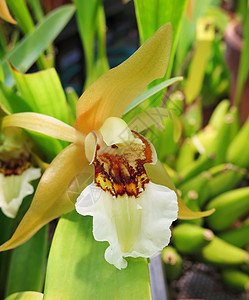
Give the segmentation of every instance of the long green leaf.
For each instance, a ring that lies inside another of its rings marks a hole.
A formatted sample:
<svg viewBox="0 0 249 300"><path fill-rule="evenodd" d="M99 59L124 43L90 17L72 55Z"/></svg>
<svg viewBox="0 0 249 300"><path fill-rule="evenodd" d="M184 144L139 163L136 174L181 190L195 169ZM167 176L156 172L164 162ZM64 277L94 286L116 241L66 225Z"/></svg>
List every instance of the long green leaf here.
<svg viewBox="0 0 249 300"><path fill-rule="evenodd" d="M13 75L18 89L23 99L25 99L28 104L32 109L32 111L52 116L66 123L68 122L68 116L66 99L60 80L56 71L54 68L30 74L23 74L16 70L13 70Z"/></svg>
<svg viewBox="0 0 249 300"><path fill-rule="evenodd" d="M34 27L34 24L28 9L24 0L7 0L7 2L8 6L13 14L16 21L17 21L18 25L21 29L23 33L28 33L32 31Z"/></svg>
<svg viewBox="0 0 249 300"><path fill-rule="evenodd" d="M88 77L92 77L94 72L94 53L95 55L94 45L96 29L96 20L98 9L99 3L100 5L100 0L94 0L90 1L86 0L74 0L76 7L76 14L79 31L82 42L84 49L86 64L86 72Z"/></svg>
<svg viewBox="0 0 249 300"><path fill-rule="evenodd" d="M174 73L177 74L181 74L182 69L184 65L184 63L189 54L190 50L194 43L196 36L196 25L198 18L204 16L206 11L210 6L210 4L211 0L207 0L203 1L195 1L194 4L192 20L189 20L186 16L184 17L183 18L181 29L180 29L178 45L176 51L175 64Z"/></svg>
<svg viewBox="0 0 249 300"><path fill-rule="evenodd" d="M31 14L24 0L8 0L8 5L12 12L15 18L15 19L18 23L18 25L23 33L25 35L33 31L35 27ZM37 60L37 63L40 69L44 69L48 68L48 64L45 57L43 53L42 53Z"/></svg>
<svg viewBox="0 0 249 300"><path fill-rule="evenodd" d="M29 5L34 15L34 17L38 22L42 20L44 18L44 14L42 6L40 0L28 0Z"/></svg>
<svg viewBox="0 0 249 300"><path fill-rule="evenodd" d="M0 253L0 299L2 299L4 295L4 290L6 285L8 268L10 252L8 251ZM11 234L11 228L13 219L11 219L7 217L0 211L0 241L1 245L3 243L10 238Z"/></svg>
<svg viewBox="0 0 249 300"><path fill-rule="evenodd" d="M43 294L41 293L30 291L25 291L27 292L22 292L13 294L9 296L6 298L4 299L7 300L42 300L43 298Z"/></svg>
<svg viewBox="0 0 249 300"><path fill-rule="evenodd" d="M84 49L86 65L86 71L87 77L85 87L87 87L93 82L104 72L108 69L108 65L106 57L105 40L105 20L103 12L104 12L101 0L74 0L76 7L76 13L78 26L82 43ZM95 64L95 40L96 36L98 41L98 46L97 61Z"/></svg>
<svg viewBox="0 0 249 300"><path fill-rule="evenodd" d="M46 16L39 25L16 46L13 50L9 52L6 56L13 64L17 68L24 72L25 72L29 69L39 56L49 45L58 35L70 19L75 11L75 7L72 5L66 5L62 7L55 10L51 13ZM14 82L12 75L6 60L3 60L2 63L5 79L5 84L10 87L13 86Z"/></svg>
<svg viewBox="0 0 249 300"><path fill-rule="evenodd" d="M14 250L13 254L12 254L8 278L6 295L27 290L38 291L38 292L42 291L44 280L47 251L48 228L49 227L45 226L35 235L27 242Z"/></svg>
<svg viewBox="0 0 249 300"><path fill-rule="evenodd" d="M32 111L52 116L68 124L68 108L65 95L58 76L54 68L31 74L23 74L14 69L12 73L18 89L22 98L26 100ZM62 150L67 144L64 142L52 139L38 134L30 133L32 137L35 141L42 149L46 154L48 158L52 158Z"/></svg>
<svg viewBox="0 0 249 300"><path fill-rule="evenodd" d="M4 108L6 110L11 113L18 113L23 112L32 111L31 107L29 106L25 100L14 92L13 89L10 88L4 85L4 84L0 82L0 103Z"/></svg>
<svg viewBox="0 0 249 300"><path fill-rule="evenodd" d="M130 111L143 102L147 99L152 96L169 86L173 84L182 80L183 80L183 77L176 77L164 81L157 85L153 87L141 94L133 100L133 101L127 108L124 114L128 113Z"/></svg>
<svg viewBox="0 0 249 300"><path fill-rule="evenodd" d="M180 29L187 1L188 0L154 0L156 1L148 0L134 0L135 5L137 21L139 30L141 45L146 40L160 27L167 22L171 22L173 31L173 43L172 48L171 57L165 78L169 78L171 73L173 62Z"/></svg>
<svg viewBox="0 0 249 300"><path fill-rule="evenodd" d="M30 112L34 111L33 110L29 104L21 97L14 92L13 89L9 88L2 83L0 83L0 104L4 109L10 113ZM55 156L63 149L66 144L66 143L43 135L32 132L29 132L29 133L31 137L41 148L46 155L46 157L50 160Z"/></svg>
<svg viewBox="0 0 249 300"><path fill-rule="evenodd" d="M46 280L45 285L44 300L56 300L89 299L93 300L102 299L115 300L113 299L126 300L151 299L151 295L148 268L148 264L146 260L141 258L133 259L128 259L128 268L121 270L117 270L114 266L107 263L104 258L104 252L107 246L107 242L97 242L93 239L92 232L92 217L82 217L74 211L60 218L53 241L49 257Z"/></svg>
<svg viewBox="0 0 249 300"><path fill-rule="evenodd" d="M215 29L212 23L212 19L208 18L200 18L197 23L197 44L195 50L194 55L192 59L186 84L185 90L186 102L189 104L193 102L199 94L201 90L205 73L207 63L211 52L211 48L215 35Z"/></svg>
<svg viewBox="0 0 249 300"><path fill-rule="evenodd" d="M246 16L246 18L243 30L244 37L243 38L243 44L240 61L238 75L236 91L235 98L235 103L238 107L239 105L243 89L243 87L248 77L249 71L249 21L249 4L248 4Z"/></svg>

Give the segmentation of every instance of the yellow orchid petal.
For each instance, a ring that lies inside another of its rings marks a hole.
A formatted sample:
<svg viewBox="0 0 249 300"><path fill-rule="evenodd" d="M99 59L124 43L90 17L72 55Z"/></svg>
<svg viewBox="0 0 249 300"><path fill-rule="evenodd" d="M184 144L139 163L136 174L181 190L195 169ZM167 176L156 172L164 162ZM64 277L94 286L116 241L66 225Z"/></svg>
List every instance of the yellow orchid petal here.
<svg viewBox="0 0 249 300"><path fill-rule="evenodd" d="M5 0L1 0L0 3L0 17L5 20L13 24L16 24L17 23L12 17L10 14Z"/></svg>
<svg viewBox="0 0 249 300"><path fill-rule="evenodd" d="M19 127L37 132L68 142L73 142L79 144L84 144L84 136L78 131L74 128L65 123L50 116L45 115L37 113L32 113L26 112L24 113L19 113L7 116L3 119L2 126L3 128L12 126Z"/></svg>
<svg viewBox="0 0 249 300"><path fill-rule="evenodd" d="M104 74L87 89L80 98L77 104L76 115L77 116L75 126L78 130L85 134L93 130L98 130L107 118L112 116L121 117L126 108L137 95L144 90L147 85L155 79L163 77L166 71L170 56L172 41L172 31L171 24L169 23L163 26L149 39L128 59L119 66L108 71Z"/></svg>
<svg viewBox="0 0 249 300"><path fill-rule="evenodd" d="M89 166L84 154L84 148L73 144L71 144L60 153L53 161L42 177L37 188L34 198L29 209L23 218L12 237L12 238L0 247L0 251L11 249L20 245L30 238L33 235L44 225L55 218L74 209L74 202L82 189L82 188L89 184L89 174L91 173L91 169ZM79 187L79 192L77 191L76 187Z"/></svg>
<svg viewBox="0 0 249 300"><path fill-rule="evenodd" d="M163 185L173 190L177 193L178 203L179 208L178 217L180 219L194 219L208 216L212 214L215 210L216 209L212 209L207 211L199 212L195 212L190 209L186 206L177 192L177 190L172 180L165 169L163 165L159 160L155 165L147 164L145 166L146 171L148 176L151 180L153 182L157 184Z"/></svg>

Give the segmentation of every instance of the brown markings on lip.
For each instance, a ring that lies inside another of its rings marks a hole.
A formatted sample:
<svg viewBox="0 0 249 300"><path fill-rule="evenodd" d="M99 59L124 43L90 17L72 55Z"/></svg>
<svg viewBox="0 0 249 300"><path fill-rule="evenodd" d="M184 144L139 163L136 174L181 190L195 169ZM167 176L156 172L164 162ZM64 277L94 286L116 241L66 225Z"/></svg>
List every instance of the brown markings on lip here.
<svg viewBox="0 0 249 300"><path fill-rule="evenodd" d="M143 142L145 146L144 151L145 158L146 159L142 160L143 165L145 163L152 163L153 161L152 152L150 144L147 139L138 133L132 130L132 133L138 137Z"/></svg>
<svg viewBox="0 0 249 300"><path fill-rule="evenodd" d="M113 145L110 147L112 151L108 151L100 155L97 154L93 163L95 166L95 183L102 189L110 193L114 197L126 195L138 197L141 192L145 189L145 185L150 181L144 168L144 163L152 163L152 151L149 142L139 134L135 132L132 133L142 140L143 145L134 143L131 145L124 145L121 154L119 151L123 146L117 147Z"/></svg>
<svg viewBox="0 0 249 300"><path fill-rule="evenodd" d="M25 156L21 156L21 157L17 159L17 158L6 161L0 160L0 174L1 172L4 176L19 175L20 175L27 169L31 166L31 156L28 157L28 158Z"/></svg>

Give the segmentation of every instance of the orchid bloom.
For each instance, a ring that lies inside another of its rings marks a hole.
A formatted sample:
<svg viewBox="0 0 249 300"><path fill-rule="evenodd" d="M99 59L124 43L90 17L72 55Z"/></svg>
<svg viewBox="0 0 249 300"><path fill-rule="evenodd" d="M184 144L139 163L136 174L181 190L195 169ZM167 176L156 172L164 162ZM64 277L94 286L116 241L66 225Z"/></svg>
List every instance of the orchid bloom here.
<svg viewBox="0 0 249 300"><path fill-rule="evenodd" d="M32 166L31 158L31 154L26 147L25 141L21 136L20 132L15 130L14 133L12 129L12 131L8 131L9 134L3 135L3 141L0 147L0 207L5 215L10 218L15 218L19 208L24 198L34 192L34 188L30 183L30 181L37 179L41 176L41 170Z"/></svg>
<svg viewBox="0 0 249 300"><path fill-rule="evenodd" d="M124 257L149 257L168 244L170 237L170 225L177 218L178 206L179 210L178 217L189 219L209 215L211 211L194 213L185 206L178 196L178 204L174 187L163 167L157 160L154 148L150 142L138 133L129 129L127 125L121 118L126 108L138 94L142 92L151 81L164 76L169 60L172 41L172 31L170 23L162 27L128 59L117 67L106 72L86 90L77 103L75 128L51 117L34 113L22 113L4 117L2 127L16 126L46 134L72 143L56 157L45 172L41 179L30 207L11 239L1 246L0 250L6 250L17 246L24 242L46 223L59 216L76 208L79 214L93 216L93 236L98 241L108 241L110 245L106 250L105 255L106 260L120 269L126 267L127 263ZM92 181L93 165L95 169L93 183Z"/></svg>

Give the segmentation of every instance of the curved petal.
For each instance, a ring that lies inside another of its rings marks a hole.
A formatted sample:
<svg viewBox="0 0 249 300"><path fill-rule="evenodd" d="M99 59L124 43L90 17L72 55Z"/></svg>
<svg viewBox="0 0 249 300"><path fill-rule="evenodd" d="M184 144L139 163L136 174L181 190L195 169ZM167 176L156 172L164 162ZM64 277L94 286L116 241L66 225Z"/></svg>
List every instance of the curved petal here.
<svg viewBox="0 0 249 300"><path fill-rule="evenodd" d="M5 176L0 173L0 206L4 214L10 218L15 218L16 215L21 204L23 199L28 195L33 194L34 190L33 186L29 182L33 180L38 179L41 175L40 169L36 168L28 168L20 175L15 175Z"/></svg>
<svg viewBox="0 0 249 300"><path fill-rule="evenodd" d="M173 190L177 193L177 197L179 209L178 218L181 219L194 219L208 216L212 214L215 210L216 209L212 209L207 211L199 212L195 212L190 209L186 206L177 192L177 189L176 189L172 180L168 174L164 167L160 161L157 161L156 165L146 164L144 165L148 176L152 181L153 182L160 185L163 185Z"/></svg>
<svg viewBox="0 0 249 300"><path fill-rule="evenodd" d="M172 31L171 24L169 23L163 26L149 39L129 58L119 66L110 70L105 73L86 90L80 98L77 104L76 115L77 116L75 126L78 130L85 134L93 130L98 130L106 119L112 116L121 117L126 108L137 95L144 90L147 85L155 79L163 77L166 71L170 56L172 41Z"/></svg>
<svg viewBox="0 0 249 300"><path fill-rule="evenodd" d="M50 116L45 115L37 113L24 112L26 113L20 113L9 115L3 118L2 125L3 128L12 126L15 127L19 127L41 133L64 141L77 143L82 145L84 142L84 136L78 131L74 128L65 123Z"/></svg>
<svg viewBox="0 0 249 300"><path fill-rule="evenodd" d="M93 183L83 191L77 200L76 205L77 212L83 215L89 215L93 216L93 234L96 241L108 241L110 245L106 250L105 254L105 258L109 263L114 265L119 269L125 268L128 262L122 257L150 257L157 252L163 249L169 242L171 234L169 228L171 224L177 217L177 211L178 211L176 194L171 190L165 187L154 184L150 182L146 187L145 191L137 198L134 197L120 196L114 199L109 193L102 190Z"/></svg>
<svg viewBox="0 0 249 300"><path fill-rule="evenodd" d="M0 17L9 22L13 24L16 24L17 23L12 17L10 14L5 0L1 0L0 3Z"/></svg>
<svg viewBox="0 0 249 300"><path fill-rule="evenodd" d="M53 161L42 177L37 188L34 198L29 209L20 223L11 239L0 247L0 251L8 250L22 244L34 234L45 224L57 217L74 209L74 204L70 200L73 198L67 192L70 187L78 177L76 176L85 171L90 173L88 162L84 155L84 148L73 144L71 144L60 153Z"/></svg>
<svg viewBox="0 0 249 300"><path fill-rule="evenodd" d="M135 138L132 133L125 121L120 118L114 117L109 117L109 118L105 120L104 124L101 126L100 130L101 136L102 134L103 139L107 146L110 146L114 144L125 143L129 141L133 141L136 139Z"/></svg>
<svg viewBox="0 0 249 300"><path fill-rule="evenodd" d="M93 161L94 160L97 147L97 137L95 132L91 132L86 136L85 141L85 153L86 157L88 160L91 165Z"/></svg>

